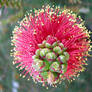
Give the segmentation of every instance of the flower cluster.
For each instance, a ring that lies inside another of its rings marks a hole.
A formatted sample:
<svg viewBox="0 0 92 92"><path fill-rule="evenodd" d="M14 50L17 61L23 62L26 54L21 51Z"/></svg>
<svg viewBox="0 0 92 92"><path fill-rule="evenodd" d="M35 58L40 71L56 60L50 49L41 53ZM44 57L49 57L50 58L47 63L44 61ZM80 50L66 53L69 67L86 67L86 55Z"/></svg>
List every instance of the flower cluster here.
<svg viewBox="0 0 92 92"><path fill-rule="evenodd" d="M84 27L84 23L80 17L79 15L79 17L71 11L66 9L64 10L57 7L53 8L48 5L41 9L33 11L34 12L27 14L23 20L19 22L20 25L15 27L14 32L13 30L12 45L14 46L13 57L14 55L14 60L13 64L16 64L18 69L24 71L20 74L23 74L23 77L27 76L29 74L35 81L40 82L44 85L47 83L48 84L53 86L65 79L70 80L79 75L79 72L83 71L85 69L83 65L86 65L86 62L84 62L88 59L85 57L89 56L88 51L90 50L90 46L89 33L85 26Z"/></svg>
<svg viewBox="0 0 92 92"><path fill-rule="evenodd" d="M32 65L35 69L37 71L40 73L41 77L38 76L38 80L40 81L44 81L49 82L47 83L51 85L56 83L57 81L58 83L59 76L65 75L63 74L66 72L67 68L67 62L69 59L69 55L67 51L66 53L66 48L64 48L64 45L57 40L56 40L51 43L49 43L48 40L51 42L51 41L56 38L49 36L48 35L47 39L42 42L42 44L38 44L39 49L36 50L36 53L33 57L34 62L33 63ZM52 76L54 77L51 77Z"/></svg>

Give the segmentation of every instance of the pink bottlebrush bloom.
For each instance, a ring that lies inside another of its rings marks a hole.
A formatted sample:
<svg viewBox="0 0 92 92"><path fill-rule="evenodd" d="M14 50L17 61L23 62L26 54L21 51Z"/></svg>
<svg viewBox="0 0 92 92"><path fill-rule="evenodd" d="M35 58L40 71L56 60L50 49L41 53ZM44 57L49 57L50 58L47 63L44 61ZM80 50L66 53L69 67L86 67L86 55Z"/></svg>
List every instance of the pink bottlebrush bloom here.
<svg viewBox="0 0 92 92"><path fill-rule="evenodd" d="M35 10L35 14L34 12L30 13L19 23L20 25L21 26L16 26L13 32L13 36L12 43L14 46L14 50L13 54L14 58L14 62L12 62L18 66L16 67L20 69L18 70L22 70L24 71L20 74L25 76L22 77L28 76L27 75L29 74L35 81L40 82L43 84L55 85L65 79L70 80L79 75L79 72L83 71L85 69L83 65L86 65L87 56L89 55L88 52L90 50L90 46L89 33L85 26L84 27L84 23L80 17L79 15L79 17L71 11L66 9L65 10L61 10L59 7L53 8L48 5L45 7L41 7L43 8L39 10Z"/></svg>

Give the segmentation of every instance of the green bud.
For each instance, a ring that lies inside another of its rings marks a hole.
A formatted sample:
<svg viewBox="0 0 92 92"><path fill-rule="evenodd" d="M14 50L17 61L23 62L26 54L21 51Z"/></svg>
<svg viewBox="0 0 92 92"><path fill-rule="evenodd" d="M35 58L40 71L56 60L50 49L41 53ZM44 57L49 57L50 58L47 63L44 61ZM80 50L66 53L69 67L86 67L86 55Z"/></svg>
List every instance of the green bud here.
<svg viewBox="0 0 92 92"><path fill-rule="evenodd" d="M62 52L61 48L58 46L57 46L53 48L53 51L56 53L61 54Z"/></svg>
<svg viewBox="0 0 92 92"><path fill-rule="evenodd" d="M39 59L39 56L35 55L31 57L34 59Z"/></svg>
<svg viewBox="0 0 92 92"><path fill-rule="evenodd" d="M43 66L43 61L41 60L37 60L39 61L35 64L38 65L39 67Z"/></svg>
<svg viewBox="0 0 92 92"><path fill-rule="evenodd" d="M48 43L46 43L45 46L47 48L51 48L52 46Z"/></svg>
<svg viewBox="0 0 92 92"><path fill-rule="evenodd" d="M67 64L63 64L61 65L63 73L65 73L67 70Z"/></svg>
<svg viewBox="0 0 92 92"><path fill-rule="evenodd" d="M44 46L46 44L46 40L45 39L42 43Z"/></svg>
<svg viewBox="0 0 92 92"><path fill-rule="evenodd" d="M36 51L36 55L39 56L40 54L40 49L37 49Z"/></svg>
<svg viewBox="0 0 92 92"><path fill-rule="evenodd" d="M38 44L39 49L40 48L44 48L45 47L44 44Z"/></svg>
<svg viewBox="0 0 92 92"><path fill-rule="evenodd" d="M49 52L51 51L47 48L43 48L45 49L41 49L40 54L41 57L43 57Z"/></svg>
<svg viewBox="0 0 92 92"><path fill-rule="evenodd" d="M60 72L60 66L58 62L53 62L50 67L50 71L55 72Z"/></svg>
<svg viewBox="0 0 92 92"><path fill-rule="evenodd" d="M64 48L64 45L61 43L59 43L59 46L62 48Z"/></svg>
<svg viewBox="0 0 92 92"><path fill-rule="evenodd" d="M36 63L41 59L34 59L34 62Z"/></svg>
<svg viewBox="0 0 92 92"><path fill-rule="evenodd" d="M39 59L34 59L35 64L32 66L38 71L39 71L41 66L43 66L43 61Z"/></svg>
<svg viewBox="0 0 92 92"><path fill-rule="evenodd" d="M50 66L49 62L44 60L44 68L43 66L42 71L46 71L49 70L49 66Z"/></svg>
<svg viewBox="0 0 92 92"><path fill-rule="evenodd" d="M48 78L48 72L42 72L41 74L45 80L46 79Z"/></svg>
<svg viewBox="0 0 92 92"><path fill-rule="evenodd" d="M55 42L52 44L52 47L56 47L58 44L59 43Z"/></svg>
<svg viewBox="0 0 92 92"><path fill-rule="evenodd" d="M65 74L60 74L59 76L60 78Z"/></svg>
<svg viewBox="0 0 92 92"><path fill-rule="evenodd" d="M67 48L63 48L63 52L65 52Z"/></svg>
<svg viewBox="0 0 92 92"><path fill-rule="evenodd" d="M64 52L64 54L66 58L66 60L69 60L69 56L68 52Z"/></svg>
<svg viewBox="0 0 92 92"><path fill-rule="evenodd" d="M35 76L40 80L38 81L41 81L41 77L39 75Z"/></svg>
<svg viewBox="0 0 92 92"><path fill-rule="evenodd" d="M58 58L58 60L62 63L68 63L66 61L66 57L64 55L60 55Z"/></svg>
<svg viewBox="0 0 92 92"><path fill-rule="evenodd" d="M56 57L55 53L51 52L50 52L46 54L46 59L47 59L51 60L56 58Z"/></svg>

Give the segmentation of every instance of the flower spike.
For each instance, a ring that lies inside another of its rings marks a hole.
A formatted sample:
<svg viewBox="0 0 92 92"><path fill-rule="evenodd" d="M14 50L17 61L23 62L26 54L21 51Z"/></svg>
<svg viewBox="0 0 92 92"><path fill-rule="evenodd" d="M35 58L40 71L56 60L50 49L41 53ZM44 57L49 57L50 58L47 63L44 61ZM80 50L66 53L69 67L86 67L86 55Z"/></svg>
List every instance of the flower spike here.
<svg viewBox="0 0 92 92"><path fill-rule="evenodd" d="M88 31L84 25L84 21L79 17L71 11L67 9L61 10L60 7L53 8L48 5L45 8L45 6L38 10L35 9L33 12L28 14L23 20L19 22L20 26L16 26L13 32L12 43L12 44L14 47L13 52L14 60L13 64L16 64L16 68L19 68L19 70L23 71L21 75L27 76L28 74L32 77L34 81L42 83L42 84L47 86L47 84L51 86L55 86L57 84L61 83L61 81L65 79L70 80L75 77L79 76L79 72L83 71L84 69L84 65L86 65L86 57L89 56L88 52L90 51L91 47L90 45L91 41L89 40L90 36Z"/></svg>

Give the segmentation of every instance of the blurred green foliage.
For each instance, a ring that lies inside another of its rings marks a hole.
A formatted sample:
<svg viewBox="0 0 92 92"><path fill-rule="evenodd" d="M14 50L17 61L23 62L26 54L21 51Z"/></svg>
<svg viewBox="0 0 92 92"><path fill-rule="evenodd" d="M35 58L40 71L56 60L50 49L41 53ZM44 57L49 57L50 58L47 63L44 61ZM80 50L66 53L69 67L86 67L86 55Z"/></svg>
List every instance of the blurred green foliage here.
<svg viewBox="0 0 92 92"><path fill-rule="evenodd" d="M82 17L85 21L85 25L89 28L88 29L92 31L92 0L0 0L0 92L62 92L92 92L92 70L91 72L92 66L92 58L88 57L88 65L86 71L82 73L81 74L78 79L77 77L76 80L69 84L70 83L63 83L57 86L59 87L55 88L51 88L51 86L47 91L46 88L41 86L41 84L35 84L32 80L32 79L29 81L27 81L27 78L23 79L24 78L19 77L19 74L15 68L12 64L12 60L13 60L10 56L11 45L11 41L12 31L14 27L17 23L16 22L20 20L21 20L26 13L26 11L28 11L31 9L35 8L39 8L43 5L45 4L56 5L63 7L69 8L75 12L82 16ZM17 90L19 91L16 91Z"/></svg>

